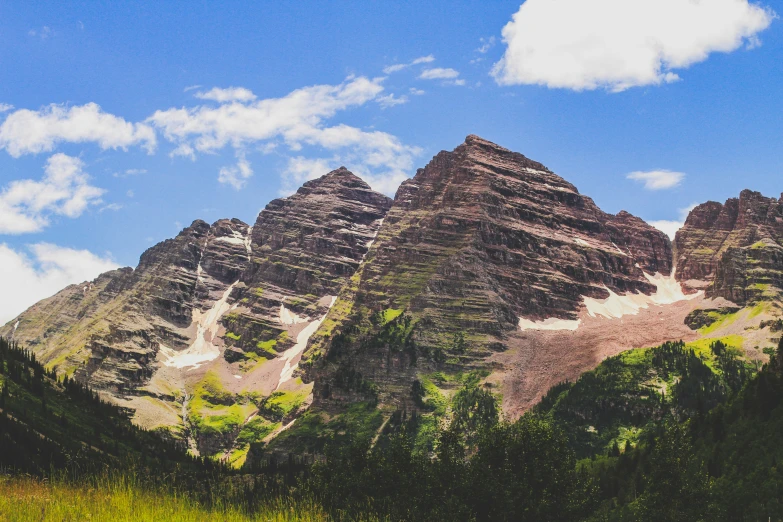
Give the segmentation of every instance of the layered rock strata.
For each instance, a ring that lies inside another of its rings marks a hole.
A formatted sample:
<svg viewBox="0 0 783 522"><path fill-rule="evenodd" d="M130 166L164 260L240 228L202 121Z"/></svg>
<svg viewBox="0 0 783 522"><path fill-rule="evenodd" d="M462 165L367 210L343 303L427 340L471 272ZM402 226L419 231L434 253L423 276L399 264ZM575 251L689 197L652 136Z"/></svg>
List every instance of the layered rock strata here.
<svg viewBox="0 0 783 522"><path fill-rule="evenodd" d="M614 216L601 211L589 197L539 163L475 136L471 136L452 152L441 152L412 178L403 183L364 264L344 290L307 352L309 377L315 380L316 403L328 408L336 402L348 402L370 397L415 409L410 399L411 384L418 373L440 369L460 371L483 366L487 356L504 348L509 337L519 330L521 321L535 323L557 320L577 322L586 297L600 302L616 294L651 295L659 289L651 275L668 276L672 270L670 241L664 234L624 211ZM409 320L400 333L404 338L389 342L389 316Z"/></svg>
<svg viewBox="0 0 783 522"><path fill-rule="evenodd" d="M264 402L271 394L285 399L284 418L306 403L311 387L294 378L299 358L311 334L319 325L342 284L354 273L374 238L392 201L343 168L307 183L293 196L272 201L259 215L253 228L237 219L222 219L211 225L198 219L176 236L145 251L136 269L126 268L103 274L92 282L71 286L31 307L0 330L34 352L45 363L88 384L134 412L136 421L148 428L164 427L190 439L192 451L214 454L225 450L227 459L243 426L265 406L276 420L279 410ZM272 429L277 421L270 421L254 430ZM241 412L244 420L230 420Z"/></svg>
<svg viewBox="0 0 783 522"><path fill-rule="evenodd" d="M698 206L691 211L683 227L676 235L675 242L677 261L677 278L694 287L705 287L708 296L722 297L739 304L780 297L783 286L783 196L779 199L765 197L757 192L746 190L737 198L731 198L724 203L708 202Z"/></svg>

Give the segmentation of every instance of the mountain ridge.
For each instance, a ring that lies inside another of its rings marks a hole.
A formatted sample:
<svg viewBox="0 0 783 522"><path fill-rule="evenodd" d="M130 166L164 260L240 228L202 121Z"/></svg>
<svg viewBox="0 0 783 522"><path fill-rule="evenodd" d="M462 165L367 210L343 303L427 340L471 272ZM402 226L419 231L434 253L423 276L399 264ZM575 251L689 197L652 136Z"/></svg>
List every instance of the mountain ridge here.
<svg viewBox="0 0 783 522"><path fill-rule="evenodd" d="M327 423L336 421L356 403L367 404L367 419L386 419L400 411L435 417L421 402L420 387L449 399L449 380L468 373L502 394L504 413L512 418L531 407L554 383L574 379L606 358L627 349L724 333L745 336L749 357L758 357L768 329L760 324L779 315L779 293L762 291L739 300L734 281L754 275L742 288L778 281L778 202L746 190L739 199L754 215L737 232L714 227L727 205L707 203L695 208L675 242L628 211L610 215L545 165L472 134L452 151L442 151L400 186L393 200L376 192L343 166L306 183L290 196L269 202L251 226L237 219L221 219L212 224L196 220L177 235L146 250L135 270L127 268L103 274L89 284L72 286L32 307L0 329L0 335L13 336L47 364L101 390L106 397L135 412L134 421L145 427L164 429L187 441L192 451L241 465L253 444L268 444L280 433L298 437L311 420L294 422L307 412ZM700 258L697 238L723 235L737 239L735 248ZM694 309L717 324L694 330L684 323ZM730 302L773 304L751 314ZM764 260L762 276L747 267L755 260ZM433 375L445 376L440 385L433 384ZM741 218L723 219L733 227Z"/></svg>

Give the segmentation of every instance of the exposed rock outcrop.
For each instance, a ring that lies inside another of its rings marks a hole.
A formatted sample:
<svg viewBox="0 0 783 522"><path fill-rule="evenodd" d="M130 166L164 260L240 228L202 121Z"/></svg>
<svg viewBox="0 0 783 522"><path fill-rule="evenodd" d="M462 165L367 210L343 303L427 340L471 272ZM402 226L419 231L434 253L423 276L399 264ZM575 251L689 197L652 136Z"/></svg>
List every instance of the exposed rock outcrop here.
<svg viewBox="0 0 783 522"><path fill-rule="evenodd" d="M100 275L95 281L72 286L31 307L0 330L37 354L39 360L75 377L136 412L136 420L147 427L168 427L190 439L193 450L213 453L224 446L231 447L243 424L212 424L208 430L189 416L203 416L235 414L228 408L239 407L252 413L253 403L224 400L242 394L264 397L277 390L300 402L308 395L311 387L291 378L308 336L319 324L341 286L355 271L372 242L392 201L371 188L343 167L306 184L293 196L272 201L260 214L253 228L237 219L222 219L211 225L198 219L174 238L159 243L143 253L135 270L127 268ZM208 412L199 410L204 404L211 405Z"/></svg>
<svg viewBox="0 0 783 522"><path fill-rule="evenodd" d="M783 286L783 199L768 198L757 192L743 190L739 198L731 198L724 203L708 202L698 206L691 211L683 227L677 234L675 240L677 259L677 279L693 286L706 286L707 296L722 297L740 304L781 296Z"/></svg>
<svg viewBox="0 0 783 522"><path fill-rule="evenodd" d="M520 318L576 320L585 296L597 299L608 298L611 292L652 294L657 288L645 274L671 274L671 245L666 235L626 212L608 215L574 187L541 164L475 136L470 136L452 152L441 152L413 178L402 184L367 259L343 293L311 345L307 355L316 388L315 404L329 407L329 402L358 400L364 390L379 394L382 402L407 403L415 375L430 367L459 371L481 366L492 352L505 349L505 339L519 328ZM403 340L390 342L380 325L397 310L412 318Z"/></svg>

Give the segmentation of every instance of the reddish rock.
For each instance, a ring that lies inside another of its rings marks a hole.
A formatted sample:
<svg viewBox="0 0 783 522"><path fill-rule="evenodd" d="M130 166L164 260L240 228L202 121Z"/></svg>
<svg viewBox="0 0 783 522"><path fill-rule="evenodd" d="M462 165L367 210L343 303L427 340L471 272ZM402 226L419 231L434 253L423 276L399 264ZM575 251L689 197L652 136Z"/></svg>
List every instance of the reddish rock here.
<svg viewBox="0 0 783 522"><path fill-rule="evenodd" d="M739 198L731 198L724 203L708 202L698 206L691 211L683 227L676 235L675 244L677 259L676 277L682 281L702 280L707 286L707 296L722 297L740 304L761 299L768 299L780 295L783 284L783 199L768 198L757 192L743 190Z"/></svg>

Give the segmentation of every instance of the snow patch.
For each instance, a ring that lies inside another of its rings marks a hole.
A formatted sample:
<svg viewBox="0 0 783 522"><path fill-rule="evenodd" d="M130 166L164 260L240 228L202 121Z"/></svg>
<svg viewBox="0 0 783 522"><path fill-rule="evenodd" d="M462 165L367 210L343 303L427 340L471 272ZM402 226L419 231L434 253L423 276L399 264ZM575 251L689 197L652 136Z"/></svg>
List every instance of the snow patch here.
<svg viewBox="0 0 783 522"><path fill-rule="evenodd" d="M590 317L602 316L606 318L619 318L625 315L637 315L641 309L645 309L653 305L658 306L672 304L676 302L694 299L702 295L702 291L688 295L684 294L681 285L672 275L666 276L659 273L652 275L643 272L646 279L656 286L656 291L648 296L640 292L619 295L604 286L610 295L605 299L596 299L584 296L584 303Z"/></svg>
<svg viewBox="0 0 783 522"><path fill-rule="evenodd" d="M240 375L233 375L234 378L238 379L242 379L242 376Z"/></svg>
<svg viewBox="0 0 783 522"><path fill-rule="evenodd" d="M540 330L551 331L564 330L573 331L577 329L581 323L581 320L567 320L555 318L550 318L536 322L520 317L519 320L519 326L521 330Z"/></svg>
<svg viewBox="0 0 783 522"><path fill-rule="evenodd" d="M574 242L580 245L585 246L591 246L587 242L579 238L574 238Z"/></svg>
<svg viewBox="0 0 783 522"><path fill-rule="evenodd" d="M629 254L623 251L613 242L611 244L613 245L616 250L616 251L625 256L629 256ZM638 267L638 264L637 265Z"/></svg>
<svg viewBox="0 0 783 522"><path fill-rule="evenodd" d="M639 292L620 295L605 286L602 287L609 293L609 297L602 299L598 299L582 296L583 302L589 316L595 318L599 316L609 319L621 318L626 315L637 315L641 309L646 309L652 306L660 306L672 304L680 301L691 300L701 296L703 291L685 295L680 284L673 275L665 276L659 273L652 275L643 272L646 279L656 287L656 291L649 296ZM567 320L551 318L536 322L520 317L519 326L521 330L545 330L549 331L562 330L575 330L581 325L581 320Z"/></svg>
<svg viewBox="0 0 783 522"><path fill-rule="evenodd" d="M19 321L18 319L14 325L11 335L11 340L13 340L18 327L20 323L20 319Z"/></svg>
<svg viewBox="0 0 783 522"><path fill-rule="evenodd" d="M252 255L252 234L253 226L249 226L248 229L244 242L248 255Z"/></svg>
<svg viewBox="0 0 783 522"><path fill-rule="evenodd" d="M309 323L297 336L296 344L291 348L282 353L281 357L285 362L283 369L281 371L279 380L277 385L276 390L284 383L288 381L292 378L294 372L298 366L298 362L293 364L293 360L301 356L305 349L310 338L318 329L328 313L328 311L320 318ZM333 306L337 298L336 296L332 296L329 305L329 309Z"/></svg>
<svg viewBox="0 0 783 522"><path fill-rule="evenodd" d="M301 323L309 321L309 318L298 315L287 308L281 302L279 314L279 319L282 325L292 325Z"/></svg>
<svg viewBox="0 0 783 522"><path fill-rule="evenodd" d="M170 367L183 368L187 367L198 368L201 364L216 359L220 354L220 348L213 343L220 326L220 318L232 308L228 303L228 298L238 281L229 286L223 294L205 314L194 307L193 312L193 321L197 327L196 338L187 349L180 351L174 350L162 344L160 346L159 353L164 357L163 364Z"/></svg>
<svg viewBox="0 0 783 522"><path fill-rule="evenodd" d="M233 236L223 236L215 238L215 240L237 245L245 245L245 239L242 235L235 231Z"/></svg>
<svg viewBox="0 0 783 522"><path fill-rule="evenodd" d="M375 222L377 226L376 230L372 236L372 238L366 244L367 252L363 255L362 260L363 261L369 251L370 248L374 243L376 239L385 218L381 218Z"/></svg>

